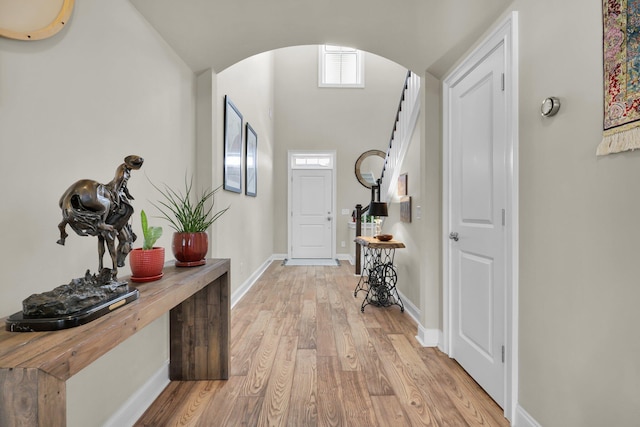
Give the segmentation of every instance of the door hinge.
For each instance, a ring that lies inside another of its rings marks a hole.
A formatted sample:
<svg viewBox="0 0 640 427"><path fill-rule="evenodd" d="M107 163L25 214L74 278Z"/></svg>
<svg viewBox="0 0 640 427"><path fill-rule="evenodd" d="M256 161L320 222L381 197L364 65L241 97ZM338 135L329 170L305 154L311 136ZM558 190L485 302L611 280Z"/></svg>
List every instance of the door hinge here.
<svg viewBox="0 0 640 427"><path fill-rule="evenodd" d="M502 226L505 226L506 224L506 213L505 209L502 209Z"/></svg>
<svg viewBox="0 0 640 427"><path fill-rule="evenodd" d="M502 73L501 76L501 90L504 91L505 91L505 73Z"/></svg>
<svg viewBox="0 0 640 427"><path fill-rule="evenodd" d="M505 347L503 344L502 349L502 363L505 363Z"/></svg>

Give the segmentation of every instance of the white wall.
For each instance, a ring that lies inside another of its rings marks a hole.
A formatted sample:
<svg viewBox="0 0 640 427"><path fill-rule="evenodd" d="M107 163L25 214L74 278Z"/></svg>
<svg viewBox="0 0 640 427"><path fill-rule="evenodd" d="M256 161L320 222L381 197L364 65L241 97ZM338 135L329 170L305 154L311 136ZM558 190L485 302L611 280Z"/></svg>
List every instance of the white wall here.
<svg viewBox="0 0 640 427"><path fill-rule="evenodd" d="M128 186L135 199L134 230L139 233L139 210L155 211L148 201L157 199L145 175L156 181L180 182L186 169L194 166L194 75L126 0L101 1L88 0L76 3L72 17L63 30L52 38L40 41L26 42L0 38L0 173L2 204L0 211L3 244L0 248L0 317L21 311L21 301L32 293L46 291L83 275L86 269L97 270L97 238L81 237L71 232L64 247L56 244L61 216L57 201L69 185L82 177L108 182L126 155L137 154L146 158L143 168L133 173ZM111 352L68 382L68 426L100 425L167 360L167 321L162 318L125 343L122 348ZM158 243L170 247L170 233L165 236ZM128 266L120 271L122 275L129 273Z"/></svg>
<svg viewBox="0 0 640 427"><path fill-rule="evenodd" d="M317 88L318 46L299 46L275 51L276 65L275 83L276 97L276 137L277 143L274 160L274 177L275 195L274 248L276 253L287 253L287 150L337 150L337 212L335 217L337 222L337 253L347 255L349 248L349 234L347 226L356 204L369 205L371 192L357 181L354 171L355 161L365 150L376 149L386 151L406 74L406 69L395 63L373 54L365 53L365 89ZM348 209L348 215L341 215L342 209ZM346 248L340 247L343 240Z"/></svg>

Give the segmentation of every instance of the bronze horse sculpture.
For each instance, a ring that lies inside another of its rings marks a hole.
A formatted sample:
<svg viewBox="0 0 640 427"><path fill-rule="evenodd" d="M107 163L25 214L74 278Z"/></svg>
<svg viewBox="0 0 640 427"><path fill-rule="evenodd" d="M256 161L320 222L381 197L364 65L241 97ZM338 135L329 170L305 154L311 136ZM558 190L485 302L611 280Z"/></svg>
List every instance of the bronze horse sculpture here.
<svg viewBox="0 0 640 427"><path fill-rule="evenodd" d="M144 160L141 156L131 155L126 157L121 165L117 169L113 180L106 184L102 184L88 179L79 180L69 187L62 196L59 202L63 218L58 227L60 231L60 238L57 243L64 246L67 235L66 230L67 223L80 236L92 235L98 237L99 271L103 270L103 258L105 251L105 242L111 256L112 264L111 274L114 281L117 277L117 267L123 267L125 259L131 249L136 236L128 222L134 210L130 202L133 198L129 192L127 185L131 170L137 170L141 168ZM116 251L115 242L118 238L118 246Z"/></svg>

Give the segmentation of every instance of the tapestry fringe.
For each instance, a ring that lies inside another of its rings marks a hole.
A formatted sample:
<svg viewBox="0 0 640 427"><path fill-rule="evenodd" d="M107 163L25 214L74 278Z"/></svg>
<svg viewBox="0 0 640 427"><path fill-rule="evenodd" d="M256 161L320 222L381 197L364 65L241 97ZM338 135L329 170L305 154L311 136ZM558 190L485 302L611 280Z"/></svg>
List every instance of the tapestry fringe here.
<svg viewBox="0 0 640 427"><path fill-rule="evenodd" d="M634 127L617 132L605 132L603 139L597 148L596 154L599 156L631 150L640 149L640 127Z"/></svg>

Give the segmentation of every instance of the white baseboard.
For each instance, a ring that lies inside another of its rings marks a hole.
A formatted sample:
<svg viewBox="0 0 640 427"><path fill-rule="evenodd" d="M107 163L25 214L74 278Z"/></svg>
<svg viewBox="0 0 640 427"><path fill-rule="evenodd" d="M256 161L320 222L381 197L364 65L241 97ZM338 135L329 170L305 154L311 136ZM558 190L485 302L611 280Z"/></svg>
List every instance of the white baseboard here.
<svg viewBox="0 0 640 427"><path fill-rule="evenodd" d="M169 383L169 361L165 361L167 362L154 374L148 379L146 383L131 396L106 422L102 427L114 427L133 426L146 410L156 399Z"/></svg>
<svg viewBox="0 0 640 427"><path fill-rule="evenodd" d="M400 292L398 290L398 293L403 303L405 309L405 313L409 314L419 326L420 323L420 319L421 313L419 309L404 295Z"/></svg>
<svg viewBox="0 0 640 427"><path fill-rule="evenodd" d="M442 331L438 329L430 329L424 328L419 322L418 327L418 334L416 337L419 342L425 347L436 347L440 348L442 341Z"/></svg>
<svg viewBox="0 0 640 427"><path fill-rule="evenodd" d="M347 261L352 265L356 264L355 263L353 255L342 253L336 255L337 259L343 261Z"/></svg>
<svg viewBox="0 0 640 427"><path fill-rule="evenodd" d="M351 264L354 265L354 260L352 255L343 253L340 253L336 254L336 259L343 261L347 261ZM284 260L288 258L288 254L273 254L270 259L271 261L280 260Z"/></svg>
<svg viewBox="0 0 640 427"><path fill-rule="evenodd" d="M541 425L529 414L519 405L517 405L516 410L515 420L513 424L514 427L541 427Z"/></svg>
<svg viewBox="0 0 640 427"><path fill-rule="evenodd" d="M232 294L231 299L231 307L234 307L237 302L248 292L258 279L264 272L275 258L271 256Z"/></svg>

